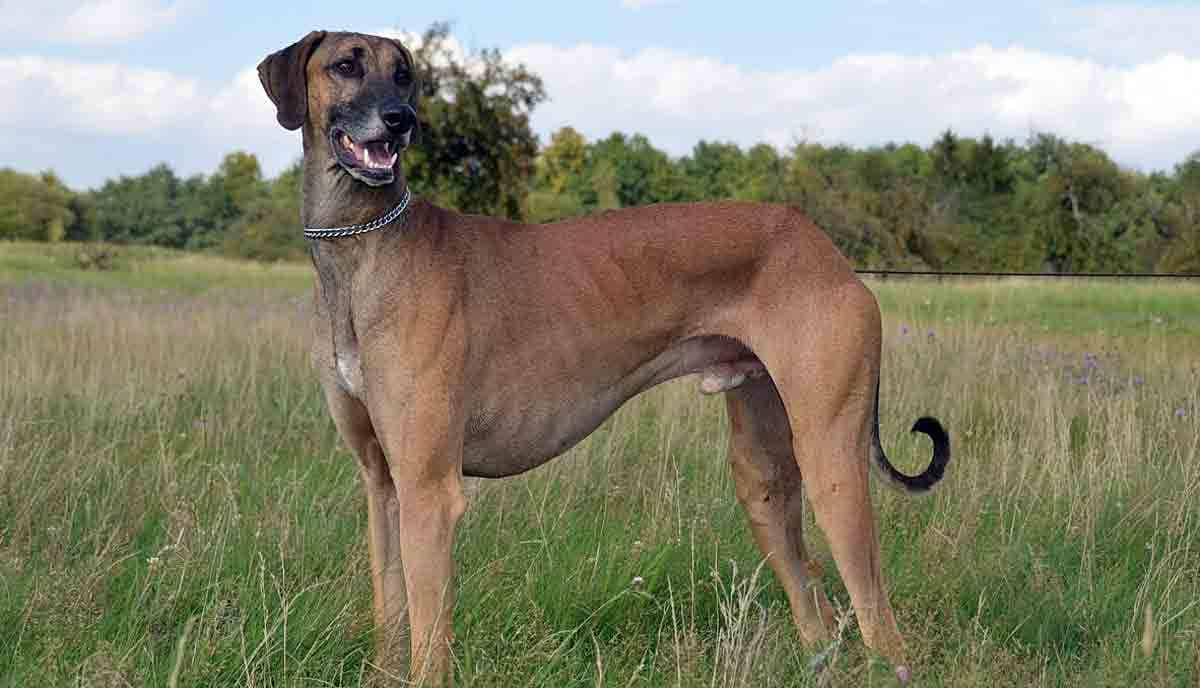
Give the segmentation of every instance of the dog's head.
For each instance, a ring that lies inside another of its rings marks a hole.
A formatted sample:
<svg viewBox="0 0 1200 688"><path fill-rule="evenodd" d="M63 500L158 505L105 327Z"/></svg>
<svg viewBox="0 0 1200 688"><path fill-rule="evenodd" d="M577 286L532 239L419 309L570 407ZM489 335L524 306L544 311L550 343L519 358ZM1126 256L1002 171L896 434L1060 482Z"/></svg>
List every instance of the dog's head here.
<svg viewBox="0 0 1200 688"><path fill-rule="evenodd" d="M290 131L304 127L306 145L311 146L328 145L329 154L341 169L356 179L370 186L384 186L396 180L399 154L409 143L417 124L416 110L419 88L412 54L397 40L369 35L313 31L299 41L265 58L257 68L265 91L277 108L277 120Z"/></svg>

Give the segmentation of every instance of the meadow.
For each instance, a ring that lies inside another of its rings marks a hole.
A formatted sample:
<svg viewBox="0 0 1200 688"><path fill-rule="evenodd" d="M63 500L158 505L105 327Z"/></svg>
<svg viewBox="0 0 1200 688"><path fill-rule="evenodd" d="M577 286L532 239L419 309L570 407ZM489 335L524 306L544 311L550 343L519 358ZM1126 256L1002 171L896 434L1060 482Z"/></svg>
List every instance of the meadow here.
<svg viewBox="0 0 1200 688"><path fill-rule="evenodd" d="M160 251L123 251L108 271L81 270L77 247L0 242L0 686L355 686L372 684L372 630L363 498L353 457L339 445L308 361L311 269L306 265L262 265ZM954 455L945 480L931 497L909 498L874 484L885 574L919 686L1200 686L1200 286L1197 282L870 280L886 315L880 427L892 462L913 473L928 461L928 441L906 432L919 415L938 415L951 433ZM637 398L565 457L515 479L469 483L471 505L456 542L460 592L454 619L457 681L466 686L805 686L819 683L809 670L815 652L798 644L783 594L752 543L724 455L728 437L722 400L701 396L686 378ZM821 649L832 685L894 685L890 668L866 653L848 614L838 640ZM806 538L825 570L823 587L841 610L848 601L820 533L808 520Z"/></svg>

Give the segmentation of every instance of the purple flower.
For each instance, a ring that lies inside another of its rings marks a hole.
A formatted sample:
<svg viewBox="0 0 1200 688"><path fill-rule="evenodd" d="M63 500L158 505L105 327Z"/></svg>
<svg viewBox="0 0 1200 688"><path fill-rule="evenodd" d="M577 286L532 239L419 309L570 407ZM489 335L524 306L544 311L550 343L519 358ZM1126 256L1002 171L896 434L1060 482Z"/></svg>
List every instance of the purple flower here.
<svg viewBox="0 0 1200 688"><path fill-rule="evenodd" d="M935 337L935 333L934 330L930 329L927 333L928 338L932 338L931 339Z"/></svg>
<svg viewBox="0 0 1200 688"><path fill-rule="evenodd" d="M1178 418L1183 418L1187 416L1187 411L1182 407L1178 407L1180 408L1175 409L1174 415Z"/></svg>
<svg viewBox="0 0 1200 688"><path fill-rule="evenodd" d="M1144 378L1140 375L1136 375L1133 379L1133 384L1136 386L1140 386L1144 384Z"/></svg>
<svg viewBox="0 0 1200 688"><path fill-rule="evenodd" d="M907 325L906 324L902 324L901 329L901 334L905 336L909 335L909 329Z"/></svg>

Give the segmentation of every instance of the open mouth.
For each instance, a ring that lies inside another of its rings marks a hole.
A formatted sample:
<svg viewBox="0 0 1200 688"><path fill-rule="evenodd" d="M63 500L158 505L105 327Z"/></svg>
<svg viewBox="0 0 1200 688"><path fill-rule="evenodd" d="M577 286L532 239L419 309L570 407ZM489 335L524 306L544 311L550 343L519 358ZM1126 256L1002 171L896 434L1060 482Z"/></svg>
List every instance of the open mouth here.
<svg viewBox="0 0 1200 688"><path fill-rule="evenodd" d="M355 141L346 131L334 129L331 133L331 143L339 163L353 176L370 185L381 185L389 183L394 179L394 168L399 156L396 143L390 140L377 140L362 142Z"/></svg>

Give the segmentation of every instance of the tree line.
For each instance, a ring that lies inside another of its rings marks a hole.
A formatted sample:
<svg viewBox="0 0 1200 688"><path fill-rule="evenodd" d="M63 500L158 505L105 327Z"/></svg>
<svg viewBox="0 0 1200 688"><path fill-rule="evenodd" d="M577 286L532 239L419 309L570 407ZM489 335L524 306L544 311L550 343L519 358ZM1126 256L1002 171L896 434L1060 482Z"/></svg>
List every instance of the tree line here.
<svg viewBox="0 0 1200 688"><path fill-rule="evenodd" d="M404 163L413 192L456 210L544 222L605 210L654 203L727 199L789 203L805 211L858 267L1020 271L1200 272L1200 152L1193 153L1168 172L1143 173L1120 167L1099 147L1038 131L1022 142L960 136L948 130L928 146L891 144L864 149L800 141L783 150L764 143L745 148L729 142L701 141L685 156L669 156L640 134L615 133L591 142L569 126L556 131L541 147L530 126L530 112L547 97L539 77L490 49L462 61L449 49L449 28L438 23L426 31L414 56L424 77L420 132ZM36 176L0 168L0 239L101 241L215 251L262 260L291 259L305 254L299 230L300 168L297 162L269 180L252 154L233 151L212 174L181 178L165 163L141 175L110 179L97 189L73 192L51 171Z"/></svg>

